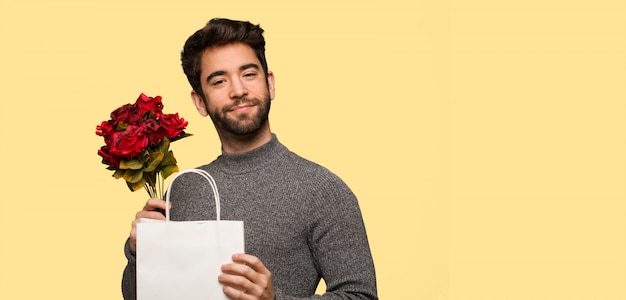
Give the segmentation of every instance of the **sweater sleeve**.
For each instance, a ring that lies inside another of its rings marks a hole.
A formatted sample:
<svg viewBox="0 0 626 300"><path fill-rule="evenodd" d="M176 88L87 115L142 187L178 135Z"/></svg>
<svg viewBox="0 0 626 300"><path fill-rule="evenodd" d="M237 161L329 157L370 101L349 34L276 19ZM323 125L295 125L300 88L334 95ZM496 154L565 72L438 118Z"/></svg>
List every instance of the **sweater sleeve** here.
<svg viewBox="0 0 626 300"><path fill-rule="evenodd" d="M378 299L374 266L372 257L361 212L356 197L343 181L332 174L331 179L315 189L309 208L312 217L309 232L309 244L318 269L326 284L327 289L325 294L312 296L308 299ZM301 299L283 295L279 290L276 300L284 300Z"/></svg>
<svg viewBox="0 0 626 300"><path fill-rule="evenodd" d="M122 293L125 300L136 300L136 258L135 253L132 252L130 248L129 240L127 240L124 246L124 252L126 257L128 261L127 265L124 270L122 278Z"/></svg>

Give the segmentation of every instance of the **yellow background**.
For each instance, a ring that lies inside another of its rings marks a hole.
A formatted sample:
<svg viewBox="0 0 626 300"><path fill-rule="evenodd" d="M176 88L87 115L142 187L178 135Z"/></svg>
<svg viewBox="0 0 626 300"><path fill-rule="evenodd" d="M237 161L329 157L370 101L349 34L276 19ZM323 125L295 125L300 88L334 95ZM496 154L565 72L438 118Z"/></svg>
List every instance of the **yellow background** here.
<svg viewBox="0 0 626 300"><path fill-rule="evenodd" d="M135 100L139 93L164 96L165 112L177 112L189 121L188 131L194 136L171 145L183 169L209 162L219 153L219 143L209 119L199 117L187 96L190 90L179 64L179 53L186 38L214 16L259 22L266 31L268 63L276 75L277 93L271 116L273 132L292 150L331 169L344 179L359 197L377 269L380 298L386 299L626 299L626 2L621 0L439 1L433 0L319 1L66 1L0 0L0 145L2 198L0 205L0 299L121 299L120 278L125 262L122 250L135 212L144 205L145 192L129 193L123 182L113 179L95 152L104 142L93 132L115 107Z"/></svg>

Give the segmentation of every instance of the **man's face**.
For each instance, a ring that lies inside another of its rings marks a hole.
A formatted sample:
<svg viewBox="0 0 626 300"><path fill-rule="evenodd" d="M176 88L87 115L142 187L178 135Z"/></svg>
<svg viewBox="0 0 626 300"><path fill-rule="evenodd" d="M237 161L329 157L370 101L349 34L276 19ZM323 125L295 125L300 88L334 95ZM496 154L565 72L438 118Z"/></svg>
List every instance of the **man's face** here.
<svg viewBox="0 0 626 300"><path fill-rule="evenodd" d="M218 131L238 136L253 134L266 125L270 107L270 102L274 97L274 78L271 71L266 79L263 69L252 48L242 43L235 43L208 49L203 54L201 60L201 71L200 78L205 101L192 91L192 97L199 112L204 116L209 115L213 121Z"/></svg>

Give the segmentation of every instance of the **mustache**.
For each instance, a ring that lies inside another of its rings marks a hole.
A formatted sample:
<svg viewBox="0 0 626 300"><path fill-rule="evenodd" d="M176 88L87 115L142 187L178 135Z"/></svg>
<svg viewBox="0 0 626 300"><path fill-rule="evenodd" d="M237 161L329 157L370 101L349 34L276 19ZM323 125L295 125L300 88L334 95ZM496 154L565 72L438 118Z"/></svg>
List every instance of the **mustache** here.
<svg viewBox="0 0 626 300"><path fill-rule="evenodd" d="M256 105L260 104L261 101L259 99L255 98L239 98L232 104L225 107L224 106L224 111L229 111L236 108L236 107L244 105Z"/></svg>

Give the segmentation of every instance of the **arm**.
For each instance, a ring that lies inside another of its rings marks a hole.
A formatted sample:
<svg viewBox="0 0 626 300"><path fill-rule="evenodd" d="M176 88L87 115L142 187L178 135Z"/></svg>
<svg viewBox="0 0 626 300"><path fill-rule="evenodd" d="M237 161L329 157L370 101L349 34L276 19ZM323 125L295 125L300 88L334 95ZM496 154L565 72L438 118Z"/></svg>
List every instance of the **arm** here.
<svg viewBox="0 0 626 300"><path fill-rule="evenodd" d="M144 207L141 211L137 212L135 218L132 222L131 231L129 237L126 242L124 248L124 252L128 262L124 270L122 280L122 293L125 300L136 300L136 258L135 254L136 248L136 225L141 218L147 218L163 220L166 218L161 212L161 211L165 210L165 201L160 199L152 198L146 202Z"/></svg>
<svg viewBox="0 0 626 300"><path fill-rule="evenodd" d="M123 272L122 283L122 293L125 300L136 300L136 258L135 253L131 251L130 246L130 237L126 242L124 246L124 252L128 262Z"/></svg>
<svg viewBox="0 0 626 300"><path fill-rule="evenodd" d="M315 216L310 232L309 242L312 253L319 266L320 272L326 283L327 291L318 299L378 299L374 265L365 228L357 199L347 186L339 179L330 182L328 187L322 190L320 194L311 207L311 214ZM280 298L276 299L293 299L288 297Z"/></svg>
<svg viewBox="0 0 626 300"><path fill-rule="evenodd" d="M297 297L292 294L293 290L284 290L280 287L272 286L272 274L258 258L250 255L234 256L232 264L224 265L219 281L225 285L224 290L227 295L233 299L251 300L256 299L296 300L313 299L377 299L376 283L372 259L359 207L355 197L341 181L331 180L331 185L324 188L313 188L311 192L311 202L304 206L309 208L304 214L311 217L307 220L308 243L303 246L308 248L319 273L326 280L327 290L324 295L301 295ZM298 277L292 277L292 281L300 281Z"/></svg>

